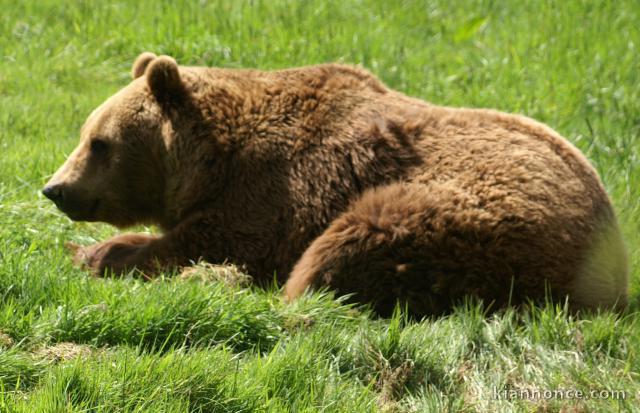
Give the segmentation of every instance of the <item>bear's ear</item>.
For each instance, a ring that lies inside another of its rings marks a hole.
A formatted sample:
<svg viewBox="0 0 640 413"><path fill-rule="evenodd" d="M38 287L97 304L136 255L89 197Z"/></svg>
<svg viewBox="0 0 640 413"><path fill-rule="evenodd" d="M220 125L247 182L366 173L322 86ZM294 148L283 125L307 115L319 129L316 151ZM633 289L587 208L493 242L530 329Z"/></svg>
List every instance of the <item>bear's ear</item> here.
<svg viewBox="0 0 640 413"><path fill-rule="evenodd" d="M133 80L143 75L146 69L150 62L156 59L157 57L156 55L150 52L143 52L136 58L133 64L131 73Z"/></svg>
<svg viewBox="0 0 640 413"><path fill-rule="evenodd" d="M184 91L183 84L179 72L178 66L175 60L168 56L160 56L150 62L145 72L149 88L158 101L162 103L167 103L172 100L180 97Z"/></svg>

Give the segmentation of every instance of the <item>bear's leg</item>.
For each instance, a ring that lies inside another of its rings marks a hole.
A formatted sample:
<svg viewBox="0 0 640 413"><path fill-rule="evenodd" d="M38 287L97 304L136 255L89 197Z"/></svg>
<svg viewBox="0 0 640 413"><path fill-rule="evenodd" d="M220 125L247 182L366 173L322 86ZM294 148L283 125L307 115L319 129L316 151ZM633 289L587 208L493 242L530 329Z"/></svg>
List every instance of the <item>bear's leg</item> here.
<svg viewBox="0 0 640 413"><path fill-rule="evenodd" d="M134 260L150 243L158 238L157 236L135 233L129 233L116 236L105 241L84 247L69 243L68 247L73 253L73 260L76 265L85 268L91 269L94 274L100 276L104 275L107 270L117 274L130 270L140 264Z"/></svg>
<svg viewBox="0 0 640 413"><path fill-rule="evenodd" d="M484 257L484 245L491 242L491 234L482 234L484 212L468 207L475 200L453 184L420 184L398 183L368 191L331 224L329 228L310 245L294 268L285 286L285 294L289 300L297 297L309 287L329 286L340 294L354 294L355 301L372 303L379 314L388 315L393 309L397 300L408 306L409 312L417 315L438 314L449 310L452 302L468 294L484 297L496 303L509 300L509 285L501 285L492 271L499 271L503 275L510 275L509 268L490 256Z"/></svg>
<svg viewBox="0 0 640 413"><path fill-rule="evenodd" d="M226 235L217 227L218 219L210 216L216 214L207 211L194 215L163 235L157 236L138 234L125 234L91 246L77 249L76 259L95 274L102 275L106 272L115 275L122 274L135 268L145 278L151 278L163 271L172 269L189 264L203 258L211 262L222 262L231 255L227 247L232 244Z"/></svg>

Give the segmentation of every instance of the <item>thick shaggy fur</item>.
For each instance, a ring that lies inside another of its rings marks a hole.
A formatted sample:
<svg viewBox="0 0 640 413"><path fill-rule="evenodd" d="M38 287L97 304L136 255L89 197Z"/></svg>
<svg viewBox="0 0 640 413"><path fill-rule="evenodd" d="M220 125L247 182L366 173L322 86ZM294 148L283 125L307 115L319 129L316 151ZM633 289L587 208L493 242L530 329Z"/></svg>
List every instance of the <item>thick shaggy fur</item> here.
<svg viewBox="0 0 640 413"><path fill-rule="evenodd" d="M80 144L50 182L45 192L73 219L105 221L120 226L142 223L157 223L165 232L159 237L126 235L78 250L78 258L101 275L107 269L117 273L136 267L148 275L201 258L215 263L229 260L246 266L255 279L270 280L275 272L290 300L312 287L327 285L342 293L353 293L356 300L371 302L380 313L389 313L397 299L408 304L410 311L420 315L441 313L469 294L500 306L525 300L568 297L574 309L623 307L627 299L627 268L625 252L612 207L597 174L582 154L553 130L528 118L493 111L438 107L391 90L361 68L332 64L269 72L178 66L172 58L145 53L136 60L132 69L134 81L94 111L83 127Z"/></svg>

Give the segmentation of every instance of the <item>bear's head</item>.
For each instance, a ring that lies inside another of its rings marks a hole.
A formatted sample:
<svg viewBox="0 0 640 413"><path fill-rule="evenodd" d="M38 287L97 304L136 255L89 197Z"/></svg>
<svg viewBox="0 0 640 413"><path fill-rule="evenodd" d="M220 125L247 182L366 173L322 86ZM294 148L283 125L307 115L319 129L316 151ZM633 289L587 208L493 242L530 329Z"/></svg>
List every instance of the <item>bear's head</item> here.
<svg viewBox="0 0 640 413"><path fill-rule="evenodd" d="M185 90L178 66L172 58L165 56L158 57L151 53L143 53L135 61L132 69L133 81L92 112L81 129L80 143L43 189L43 194L54 202L58 208L74 220L107 222L120 227L141 223L157 222L162 212L164 200L165 170L167 159L167 145L166 136L171 133L171 124L168 120L169 101L174 102Z"/></svg>

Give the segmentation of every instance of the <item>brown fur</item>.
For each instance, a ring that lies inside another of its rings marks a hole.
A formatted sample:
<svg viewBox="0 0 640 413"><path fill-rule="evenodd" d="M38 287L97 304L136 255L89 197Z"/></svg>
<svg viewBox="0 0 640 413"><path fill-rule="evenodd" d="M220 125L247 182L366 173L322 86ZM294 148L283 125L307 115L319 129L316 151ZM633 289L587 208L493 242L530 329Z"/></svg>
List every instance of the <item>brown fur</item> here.
<svg viewBox="0 0 640 413"><path fill-rule="evenodd" d="M489 110L458 109L435 106L391 90L361 68L332 64L271 72L178 66L172 58L144 53L132 67L133 82L94 111L82 129L81 143L47 185L62 192L55 202L74 219L105 221L120 226L142 223L158 223L165 233L158 237L125 235L79 251L85 263L99 273L109 269L119 273L135 266L148 274L201 259L213 262L229 260L246 266L257 280L270 280L275 270L288 298L296 298L309 287L328 285L342 293L354 293L357 300L372 302L377 310L387 314L398 299L407 303L414 314L438 314L466 295L473 295L500 306L530 298L541 301L549 291L557 299L576 294L575 308L624 306L627 294L626 259L612 207L597 174L580 152L554 131L530 119Z"/></svg>

